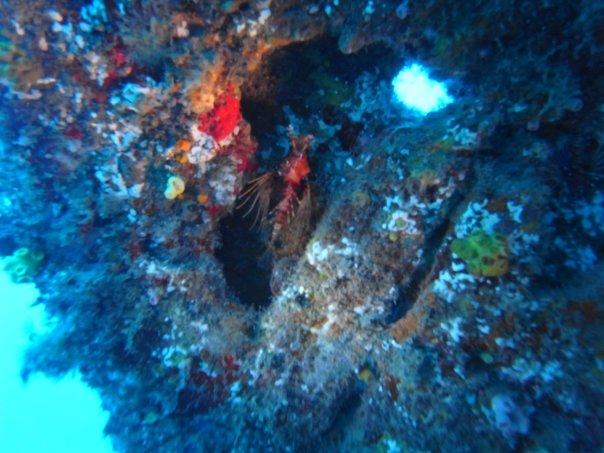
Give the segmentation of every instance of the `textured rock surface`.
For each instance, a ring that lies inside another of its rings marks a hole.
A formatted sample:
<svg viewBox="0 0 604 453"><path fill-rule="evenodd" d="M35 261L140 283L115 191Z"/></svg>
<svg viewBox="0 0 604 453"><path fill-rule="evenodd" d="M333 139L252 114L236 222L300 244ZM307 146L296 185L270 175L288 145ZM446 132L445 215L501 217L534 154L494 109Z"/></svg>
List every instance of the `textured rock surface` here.
<svg viewBox="0 0 604 453"><path fill-rule="evenodd" d="M366 451L596 450L602 448L602 327L604 194L602 136L602 7L597 2L301 1L107 1L82 2L2 0L0 66L4 141L0 171L0 254L8 256L22 246L45 257L32 276L56 325L47 337L34 339L23 374L40 371L57 376L75 367L100 392L111 417L107 428L118 451L273 451L291 450ZM392 99L390 80L404 64L419 61L447 84L455 102L438 112L419 118ZM502 245L496 272L487 258L483 272L454 252L467 237L496 237ZM263 201L278 213L253 226ZM166 191L168 182L182 181L184 191ZM308 133L314 137L309 149L299 144Z"/></svg>

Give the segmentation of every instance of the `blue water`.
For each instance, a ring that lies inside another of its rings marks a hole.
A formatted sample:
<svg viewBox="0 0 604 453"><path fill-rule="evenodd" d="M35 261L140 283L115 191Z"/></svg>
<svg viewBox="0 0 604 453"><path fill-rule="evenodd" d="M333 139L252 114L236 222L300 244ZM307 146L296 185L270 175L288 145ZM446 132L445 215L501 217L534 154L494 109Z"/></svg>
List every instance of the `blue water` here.
<svg viewBox="0 0 604 453"><path fill-rule="evenodd" d="M102 434L108 415L102 408L98 394L83 383L75 373L58 381L38 374L32 375L26 384L20 379L22 356L30 335L43 331L51 321L46 319L41 305L31 306L38 296L38 292L33 283L21 284L12 283L5 272L0 272L0 354L0 451L7 453L59 452L66 453L100 453L113 451L109 439Z"/></svg>

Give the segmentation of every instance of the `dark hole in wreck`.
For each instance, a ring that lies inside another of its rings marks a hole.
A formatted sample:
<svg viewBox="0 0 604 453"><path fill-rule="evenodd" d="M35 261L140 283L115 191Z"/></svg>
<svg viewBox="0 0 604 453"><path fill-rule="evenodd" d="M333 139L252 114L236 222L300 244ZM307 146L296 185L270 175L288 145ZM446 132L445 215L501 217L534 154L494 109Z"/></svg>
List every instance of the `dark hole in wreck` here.
<svg viewBox="0 0 604 453"><path fill-rule="evenodd" d="M369 46L354 54L344 55L338 49L336 39L326 35L306 42L288 45L273 52L264 58L261 65L242 87L241 107L244 118L251 124L253 136L258 140L261 153L260 169L276 171L284 156L277 152L276 142L284 138L277 133L277 125L288 126L288 118L284 110L286 106L297 116L307 119L317 113L321 119L335 121L341 124L341 130L345 130L350 122L343 107L324 102L323 97L335 96L342 99L353 90L355 80L365 71L372 72L379 71L384 78L391 77L396 67L396 59L392 50L383 44ZM269 305L271 300L270 282L274 255L268 251L267 232L254 227L255 212L247 213L245 207L233 212L221 221L220 228L222 244L215 255L223 262L225 277L229 286L239 298L241 303L260 309ZM318 160L311 152L309 156L312 169L311 178L317 182L321 180L322 164L330 158L324 155ZM330 93L325 91L325 85L333 82L342 92ZM321 148L322 143L314 143L314 149ZM342 147L346 150L345 139L341 139ZM314 184L314 190L320 191L321 187ZM294 131L301 134L307 131Z"/></svg>
<svg viewBox="0 0 604 453"><path fill-rule="evenodd" d="M252 133L259 142L261 149L270 149L274 145L276 125L288 126L288 119L283 107L289 107L296 116L307 118L315 114L328 123L331 119L344 127L347 116L345 108L332 101L344 100L353 90L355 81L363 72L378 73L384 80L389 79L395 74L399 60L393 50L384 43L376 43L363 48L354 54L344 54L339 51L336 38L326 35L305 42L291 44L278 49L265 56L259 69L243 84L241 104L243 115L252 127ZM295 131L302 134L306 131Z"/></svg>
<svg viewBox="0 0 604 453"><path fill-rule="evenodd" d="M271 296L270 286L271 262L262 233L253 224L253 216L245 216L245 209L238 209L220 221L220 231L222 239L221 247L217 249L216 256L223 264L225 277L229 286L238 297L241 303L260 309L270 304Z"/></svg>

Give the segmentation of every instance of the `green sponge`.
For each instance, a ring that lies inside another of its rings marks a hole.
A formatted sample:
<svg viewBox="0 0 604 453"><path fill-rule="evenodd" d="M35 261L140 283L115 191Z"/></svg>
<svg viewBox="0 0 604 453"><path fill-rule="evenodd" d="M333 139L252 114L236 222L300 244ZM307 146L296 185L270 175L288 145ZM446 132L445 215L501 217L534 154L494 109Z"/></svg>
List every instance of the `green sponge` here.
<svg viewBox="0 0 604 453"><path fill-rule="evenodd" d="M18 249L11 255L6 257L0 261L1 268L9 274L12 281L16 283L21 283L30 281L40 267L44 257L43 253L30 250L29 248L23 247Z"/></svg>
<svg viewBox="0 0 604 453"><path fill-rule="evenodd" d="M466 263L471 274L476 276L495 277L505 275L509 270L508 249L507 240L504 236L497 234L489 234L482 230L476 230L465 238L455 239L451 244L451 250L462 259Z"/></svg>

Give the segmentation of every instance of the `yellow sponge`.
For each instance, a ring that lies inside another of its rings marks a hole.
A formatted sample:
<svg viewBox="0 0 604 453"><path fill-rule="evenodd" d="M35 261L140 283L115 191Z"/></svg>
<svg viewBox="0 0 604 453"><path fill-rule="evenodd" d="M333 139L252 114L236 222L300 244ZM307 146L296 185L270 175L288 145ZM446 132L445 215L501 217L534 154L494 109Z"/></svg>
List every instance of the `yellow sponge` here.
<svg viewBox="0 0 604 453"><path fill-rule="evenodd" d="M172 176L168 179L166 188L164 192L165 197L170 200L174 199L180 195L185 192L185 183L181 177L177 176Z"/></svg>
<svg viewBox="0 0 604 453"><path fill-rule="evenodd" d="M33 251L25 247L17 249L11 256L4 257L0 262L0 267L7 272L13 282L20 283L31 281L31 279L37 272L43 260L44 256L42 252Z"/></svg>

